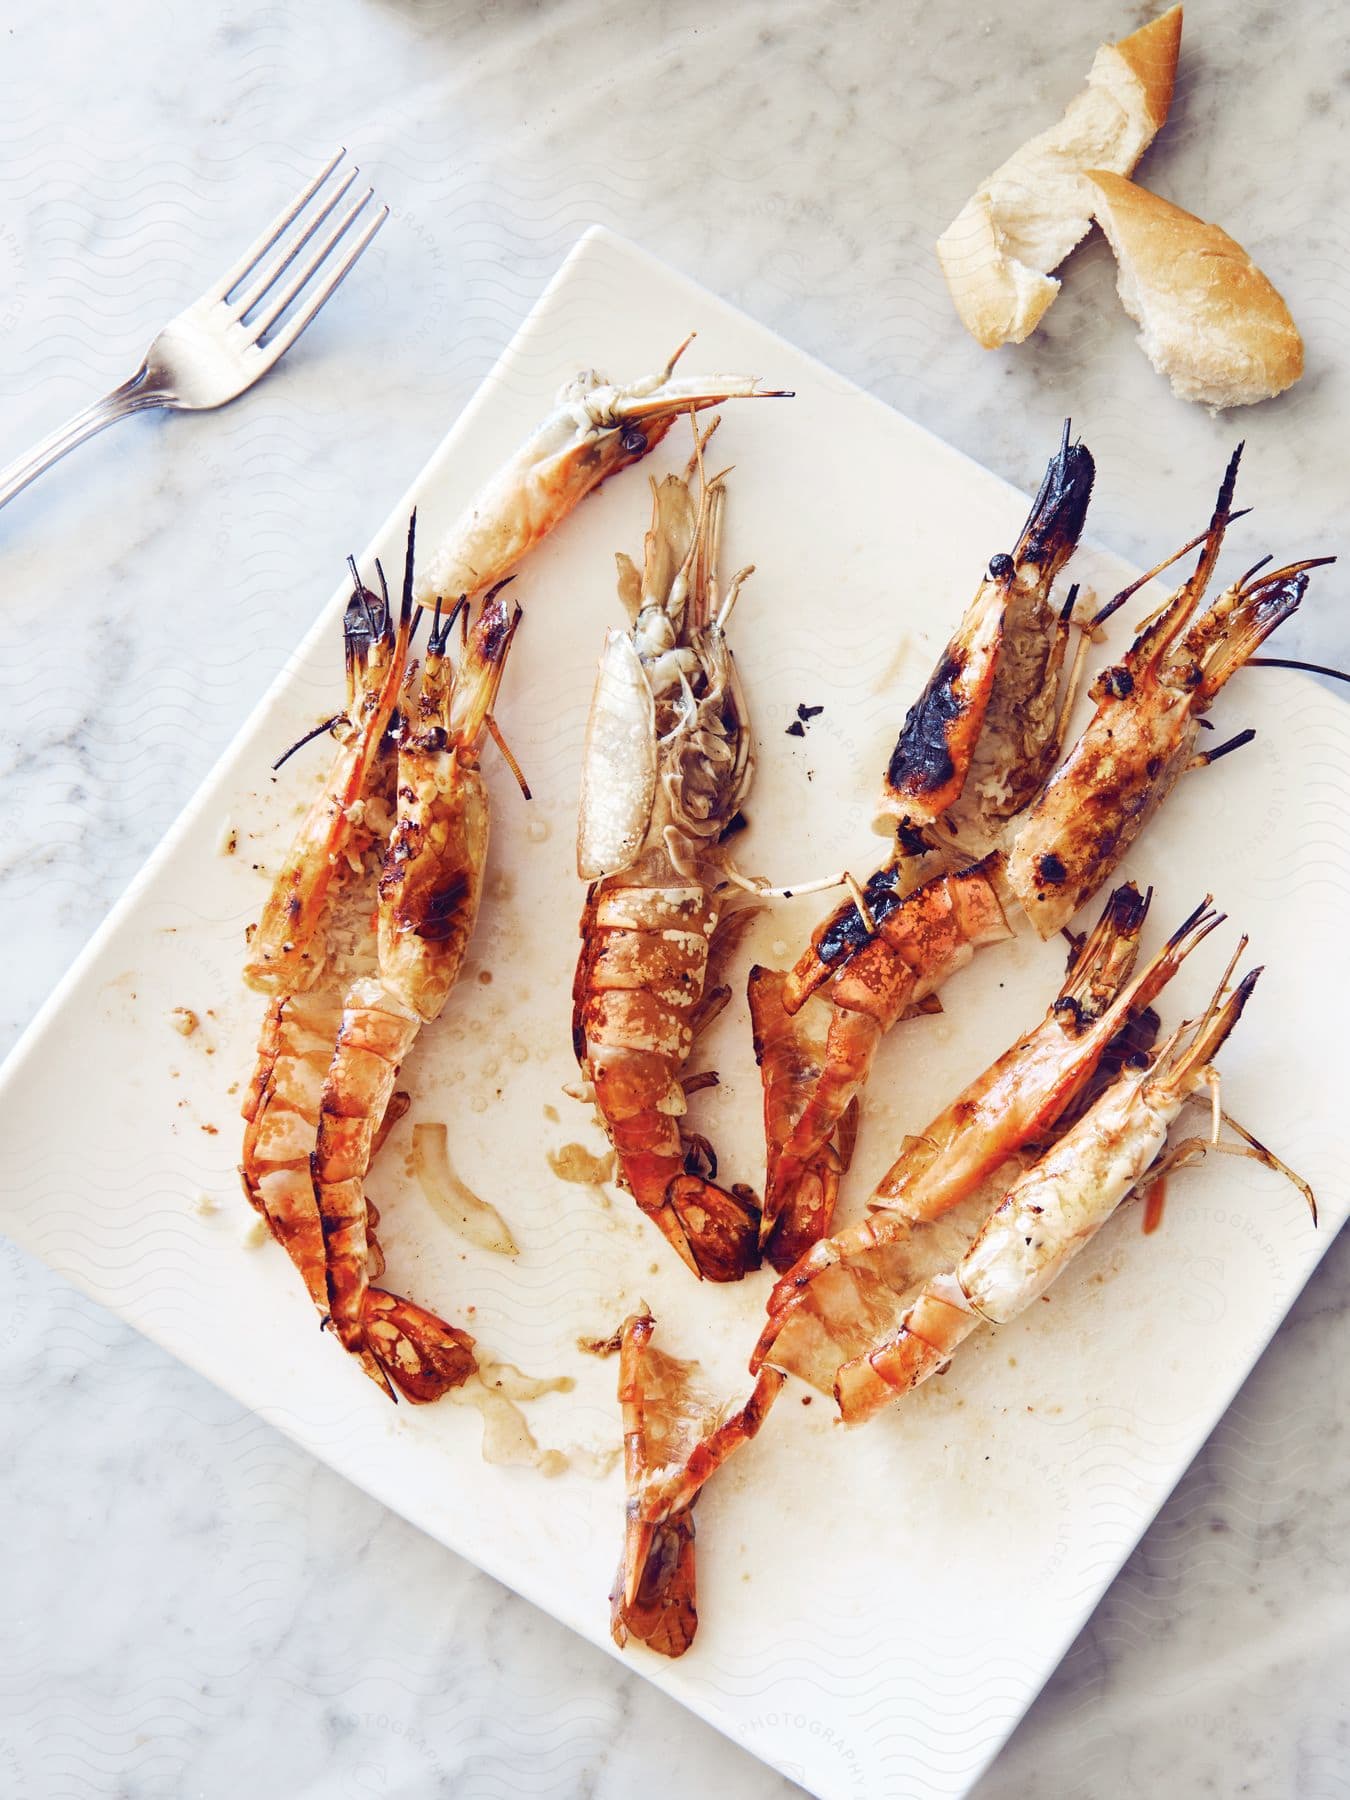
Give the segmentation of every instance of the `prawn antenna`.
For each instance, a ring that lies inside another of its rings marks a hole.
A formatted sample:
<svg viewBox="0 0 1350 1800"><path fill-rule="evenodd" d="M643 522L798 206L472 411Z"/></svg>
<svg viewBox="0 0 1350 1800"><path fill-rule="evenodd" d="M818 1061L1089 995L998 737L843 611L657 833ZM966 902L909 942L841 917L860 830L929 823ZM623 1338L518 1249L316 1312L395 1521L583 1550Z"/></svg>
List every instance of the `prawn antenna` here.
<svg viewBox="0 0 1350 1800"><path fill-rule="evenodd" d="M1274 657L1253 657L1248 660L1248 667L1278 667L1296 670L1331 678L1350 683L1350 673L1329 666L1303 660Z"/></svg>
<svg viewBox="0 0 1350 1800"><path fill-rule="evenodd" d="M338 712L314 727L299 738L271 765L273 773L277 772L296 752L315 739L331 731L347 715L343 712Z"/></svg>
<svg viewBox="0 0 1350 1800"><path fill-rule="evenodd" d="M1209 526L1114 596L1088 622L1087 629L1094 630L1109 618L1144 586L1193 550L1207 543L1221 524L1226 525L1246 516L1252 509L1246 508L1211 522Z"/></svg>
<svg viewBox="0 0 1350 1800"><path fill-rule="evenodd" d="M410 618L413 602L413 584L417 511L415 506L410 516L407 536L402 601L402 613ZM386 606L388 610L388 590L382 567L377 558L376 567L380 578Z"/></svg>

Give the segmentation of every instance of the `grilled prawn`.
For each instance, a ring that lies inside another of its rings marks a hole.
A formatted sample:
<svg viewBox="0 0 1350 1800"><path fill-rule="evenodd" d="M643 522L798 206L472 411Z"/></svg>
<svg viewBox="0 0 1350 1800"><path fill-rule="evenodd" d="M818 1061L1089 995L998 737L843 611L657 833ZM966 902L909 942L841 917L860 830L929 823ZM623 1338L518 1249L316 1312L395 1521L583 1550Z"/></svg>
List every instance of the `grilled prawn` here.
<svg viewBox="0 0 1350 1800"><path fill-rule="evenodd" d="M423 1025L440 1015L462 966L481 897L488 841L488 800L478 764L519 617L494 590L470 631L468 602L460 602L429 638L420 693L397 754L397 816L378 883L376 969L350 983L320 1101L311 1173L325 1241L328 1312L334 1333L388 1392L391 1379L412 1400L432 1400L472 1372L471 1338L438 1320L418 1337L403 1320L371 1316L368 1277L370 1212L364 1189L379 1127L394 1094L397 1073ZM455 623L460 625L458 654L451 655Z"/></svg>
<svg viewBox="0 0 1350 1800"><path fill-rule="evenodd" d="M730 1413L699 1388L692 1378L694 1366L653 1346L654 1320L645 1312L626 1319L620 1343L619 1396L623 1413L627 1499L624 1549L612 1597L612 1636L622 1649L633 1635L661 1654L676 1658L690 1647L697 1625L693 1505L706 1482L732 1453L755 1436L782 1386L783 1376L765 1369L744 1404Z"/></svg>
<svg viewBox="0 0 1350 1800"><path fill-rule="evenodd" d="M846 1419L863 1419L945 1366L960 1343L981 1323L1008 1324L1041 1295L1129 1195L1165 1171L1214 1150L1254 1157L1295 1182L1316 1214L1311 1188L1232 1121L1240 1141L1221 1140L1214 1058L1239 1018L1261 971L1255 968L1225 997L1226 977L1195 1028L1181 1026L1152 1061L1124 1068L1084 1114L1010 1188L954 1268L927 1279L886 1341L842 1364L836 1377L836 1398ZM1204 1086L1214 1093L1214 1132L1210 1139L1192 1137L1166 1152L1168 1132L1186 1104Z"/></svg>
<svg viewBox="0 0 1350 1800"><path fill-rule="evenodd" d="M997 855L956 874L937 875L904 896L894 867L874 875L865 893L866 921L855 904L839 909L818 931L792 971L782 978L775 1000L781 1057L785 1038L782 1013L792 1019L826 981L830 987L814 1007L826 1016L823 1042L812 1037L809 1018L797 1024L796 1056L813 1072L809 1085L799 1080L793 1102L795 1121L786 1134L775 1128L772 1112L777 1100L772 1067L761 1055L770 1154L763 1212L766 1255L775 1268L786 1270L830 1223L824 1199L833 1199L830 1152L858 1103L883 1034L900 1019L919 1009L946 979L970 961L978 948L1012 937L998 890L998 860ZM750 977L762 991L770 973L757 968Z"/></svg>
<svg viewBox="0 0 1350 1800"><path fill-rule="evenodd" d="M499 581L590 492L612 474L641 459L660 442L678 416L736 398L783 397L776 391L762 389L754 378L735 375L677 378L673 370L691 339L684 340L662 371L625 386L613 384L594 371L584 371L561 389L552 411L464 510L419 576L416 597L424 607L475 594Z"/></svg>
<svg viewBox="0 0 1350 1800"><path fill-rule="evenodd" d="M343 995L353 975L374 961L369 892L390 836L396 767L389 729L405 679L412 606L409 580L397 621L384 597L377 597L357 581L343 620L348 687L346 711L334 725L340 743L327 780L296 835L251 939L247 978L270 993L254 1072L242 1110L246 1121L241 1168L244 1190L292 1261L321 1315L329 1315L329 1246L312 1167L326 1084L344 1014ZM363 1329L373 1333L381 1355L362 1347L360 1355L371 1376L387 1388L382 1359L398 1369L400 1386L413 1397L430 1397L428 1389L463 1379L473 1369L472 1340L414 1303L370 1285L385 1268L374 1229L379 1218L372 1207L363 1218ZM407 1103L391 1089L372 1118L365 1158L371 1158Z"/></svg>
<svg viewBox="0 0 1350 1800"><path fill-rule="evenodd" d="M736 575L723 598L715 574L725 491L723 477L704 480L700 448L687 472L653 483L653 512L642 573L620 557L620 593L635 619L631 631L610 630L604 647L589 722L583 768L577 859L578 873L590 882L581 923L582 944L574 985L574 1049L617 1154L623 1182L693 1272L714 1281L737 1280L758 1263L758 1212L749 1199L715 1185L715 1164L704 1146L681 1135L686 1096L680 1079L697 1030L721 995L705 993L710 947L721 916L719 843L748 789L754 764L745 704L725 630L748 568Z"/></svg>
<svg viewBox="0 0 1350 1800"><path fill-rule="evenodd" d="M1110 896L1098 923L1073 956L1066 981L1042 1021L1013 1044L921 1132L906 1139L900 1155L873 1192L870 1216L811 1247L775 1287L768 1304L769 1317L752 1360L752 1369L766 1361L830 1390L839 1364L874 1341L901 1307L925 1261L968 1238L959 1209L1005 1166L1064 1128L1104 1064L1109 1071L1150 1043L1157 1019L1148 1008L1183 962L1222 920L1205 904L1195 910L1140 972L1134 967L1149 900L1128 884ZM931 1229L950 1217L950 1227Z"/></svg>
<svg viewBox="0 0 1350 1800"><path fill-rule="evenodd" d="M1208 752L1195 754L1201 718L1221 690L1275 629L1300 607L1310 570L1334 558L1309 559L1263 574L1268 558L1222 592L1205 612L1195 616L1217 561L1228 524L1241 445L1229 463L1209 529L1201 540L1196 570L1168 602L1148 620L1121 661L1102 672L1091 690L1097 708L1072 749L1019 825L1008 860L1008 882L1029 919L1044 938L1061 928L1112 872L1131 843L1186 769L1206 765L1252 738L1249 730ZM1098 615L1099 621L1138 588L1136 582Z"/></svg>
<svg viewBox="0 0 1350 1800"><path fill-rule="evenodd" d="M1079 660L1077 656L1062 705L1059 696L1076 590L1057 608L1050 604L1052 585L1077 546L1090 498L1095 469L1089 451L1070 440L1068 422L1012 554L997 554L928 684L906 718L884 776L881 807L898 821L893 858L816 931L807 950L775 991L764 984L769 972L756 972L759 1007L771 1024L778 1062L760 1062L765 1082L767 1173L761 1233L767 1257L781 1271L828 1228L843 1147L837 1129L862 1092L879 1039L906 1012L922 1003L980 947L1012 936L1001 902L1002 868L997 842L1007 822L1042 782L1057 753ZM940 874L906 895L905 858L948 841L933 831L940 824L964 852L984 854L960 874ZM784 1089L774 1070L790 1063L816 1071L811 1089L797 1076L791 1130L782 1132ZM819 989L828 1021L822 1040L805 1016L795 1028L788 1023Z"/></svg>

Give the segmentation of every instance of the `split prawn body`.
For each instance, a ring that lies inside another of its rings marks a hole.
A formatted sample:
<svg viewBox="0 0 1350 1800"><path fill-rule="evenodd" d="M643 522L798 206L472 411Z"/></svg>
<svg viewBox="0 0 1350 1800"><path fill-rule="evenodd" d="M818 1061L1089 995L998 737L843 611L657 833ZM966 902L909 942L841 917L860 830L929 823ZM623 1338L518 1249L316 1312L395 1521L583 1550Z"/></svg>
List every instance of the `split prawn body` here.
<svg viewBox="0 0 1350 1800"><path fill-rule="evenodd" d="M1228 466L1208 532L1202 535L1196 571L1146 623L1121 661L1100 674L1090 691L1097 708L1063 762L1032 804L1017 829L1008 860L1009 887L1043 938L1059 930L1114 871L1123 855L1186 769L1209 764L1254 736L1249 730L1207 753L1195 753L1202 717L1226 684L1303 601L1310 570L1334 558L1310 559L1267 572L1268 558L1222 592L1205 612L1197 614L1234 514L1231 507L1241 445ZM1141 584L1135 583L1097 616L1103 619Z"/></svg>
<svg viewBox="0 0 1350 1800"><path fill-rule="evenodd" d="M757 1264L758 1212L749 1197L717 1186L711 1153L681 1131L686 1108L682 1074L698 1030L726 994L708 991L709 956L722 915L719 845L752 780L753 758L746 706L725 629L747 568L720 597L716 573L725 478L703 479L701 450L686 472L652 484L653 508L642 572L620 557L620 591L633 617L632 630L608 632L587 731L578 832L577 872L590 882L581 923L582 944L574 984L573 1045L633 1197L695 1274L717 1281L737 1280Z"/></svg>
<svg viewBox="0 0 1350 1800"><path fill-rule="evenodd" d="M380 741L365 748L366 784L348 799L346 858L332 870L299 966L310 990L275 997L265 1021L257 1071L245 1107L244 1184L297 1265L326 1324L384 1392L420 1402L435 1399L474 1372L473 1339L422 1306L373 1286L385 1267L375 1231L379 1214L364 1190L370 1167L388 1131L408 1102L395 1088L399 1069L424 1023L439 1015L459 974L477 913L487 850L487 801L478 761L519 614L492 593L470 631L466 603L433 629L417 698L405 666L412 615L413 530L410 526L403 600L395 642L400 648L397 675L383 672L397 699L385 715L366 707L364 728ZM317 837L309 822L331 804L332 782L306 821L267 908L276 911L282 882L293 892L297 867L313 885ZM336 762L345 782L355 759L346 744ZM353 610L348 608L349 672ZM391 627L385 605L380 635Z"/></svg>
<svg viewBox="0 0 1350 1800"><path fill-rule="evenodd" d="M398 1071L424 1023L439 1017L462 967L481 898L488 842L488 801L478 763L520 612L492 593L470 631L468 602L462 602L432 631L420 693L398 750L396 819L377 887L377 973L351 985L321 1098L312 1171L328 1251L327 1278L330 1321L340 1340L387 1390L391 1380L411 1399L428 1399L463 1380L473 1367L467 1335L437 1320L416 1338L397 1320L368 1318L368 1204L364 1191L379 1124L394 1094ZM460 626L458 658L451 659L456 623Z"/></svg>

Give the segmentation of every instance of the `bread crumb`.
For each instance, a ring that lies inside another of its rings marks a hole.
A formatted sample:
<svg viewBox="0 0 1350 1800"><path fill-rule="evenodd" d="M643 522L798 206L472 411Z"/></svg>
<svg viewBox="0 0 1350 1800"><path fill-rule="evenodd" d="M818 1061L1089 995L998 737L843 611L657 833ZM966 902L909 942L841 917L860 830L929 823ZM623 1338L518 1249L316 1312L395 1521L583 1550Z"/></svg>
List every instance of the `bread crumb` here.
<svg viewBox="0 0 1350 1800"><path fill-rule="evenodd" d="M200 1022L197 1014L190 1008L180 1006L172 1009L169 1014L169 1022L175 1030L185 1037L196 1031Z"/></svg>
<svg viewBox="0 0 1350 1800"><path fill-rule="evenodd" d="M244 1226L240 1235L242 1247L249 1250L258 1249L269 1240L270 1234L266 1220L259 1216L254 1216Z"/></svg>

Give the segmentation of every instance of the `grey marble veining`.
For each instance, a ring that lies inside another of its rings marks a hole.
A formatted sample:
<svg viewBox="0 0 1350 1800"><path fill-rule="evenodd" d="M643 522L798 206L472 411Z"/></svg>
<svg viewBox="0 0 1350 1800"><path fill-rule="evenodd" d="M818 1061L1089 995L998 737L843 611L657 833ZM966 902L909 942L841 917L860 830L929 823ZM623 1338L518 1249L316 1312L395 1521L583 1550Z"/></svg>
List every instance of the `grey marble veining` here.
<svg viewBox="0 0 1350 1800"><path fill-rule="evenodd" d="M336 140L353 145L395 213L358 275L282 369L225 414L132 421L83 449L0 515L0 938L10 950L0 993L0 1044L13 1040L226 743L331 588L340 552L362 543L456 414L580 229L596 219L632 236L1014 481L1032 485L1067 410L1098 456L1097 536L1144 562L1196 530L1229 447L1245 434L1253 553L1339 548L1345 511L1350 39L1334 7L1190 4L1174 117L1143 169L1158 191L1231 229L1278 281L1308 339L1308 377L1278 403L1219 419L1175 402L1135 346L1104 244L1087 242L1042 330L1017 352L981 353L955 323L930 246L975 181L1076 89L1096 44L1145 18L1142 6L800 4L450 4L443 0L331 0L326 7L134 3L112 20L59 1L0 10L0 354L5 458L133 368L151 331L212 275ZM766 1800L795 1790L640 1681L390 1515L1 1242L0 1373L6 1631L0 1653L0 1794L288 1797L715 1794ZM1235 1793L1313 1799L1350 1794L1350 1612L1346 1606L1350 1249L1335 1246L1242 1393L980 1789L982 1800ZM1280 637L1285 652L1347 663L1350 627L1335 577Z"/></svg>

